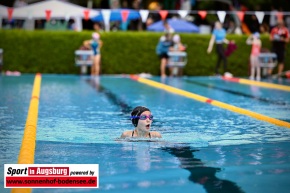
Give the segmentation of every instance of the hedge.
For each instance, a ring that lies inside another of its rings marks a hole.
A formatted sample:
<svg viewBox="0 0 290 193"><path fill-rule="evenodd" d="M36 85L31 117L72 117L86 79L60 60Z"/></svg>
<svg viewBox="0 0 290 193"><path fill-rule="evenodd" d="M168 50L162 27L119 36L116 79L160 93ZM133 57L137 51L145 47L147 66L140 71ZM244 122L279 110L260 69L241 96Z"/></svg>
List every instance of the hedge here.
<svg viewBox="0 0 290 193"><path fill-rule="evenodd" d="M71 31L48 31L0 30L0 48L4 49L3 60L3 70L19 71L23 73L34 73L38 72L43 73L70 74L78 74L80 70L74 63L74 51L78 49L84 40L90 39L92 31L75 32ZM102 59L101 74L132 74L145 72L155 75L159 75L160 71L160 65L159 60L155 53L155 47L162 33L148 32L102 32L101 37L104 44L101 51L102 55ZM215 65L217 58L214 50L210 55L206 51L208 46L210 35L191 34L185 34L181 33L180 35L183 43L187 44L188 62L184 70L184 75L204 76L213 74ZM236 76L247 76L249 69L248 63L251 46L245 44L247 36L228 35L227 38L236 42L238 48L228 59L228 71L232 73ZM263 43L263 47L270 49L269 37L265 35L261 37ZM289 69L290 58L286 57L286 70ZM289 55L290 47L288 43L287 55Z"/></svg>

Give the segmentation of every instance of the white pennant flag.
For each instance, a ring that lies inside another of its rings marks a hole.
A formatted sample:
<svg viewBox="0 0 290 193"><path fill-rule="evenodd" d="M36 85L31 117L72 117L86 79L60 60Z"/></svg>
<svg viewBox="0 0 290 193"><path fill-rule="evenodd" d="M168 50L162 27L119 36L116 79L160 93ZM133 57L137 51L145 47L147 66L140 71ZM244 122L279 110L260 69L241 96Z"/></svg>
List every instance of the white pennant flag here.
<svg viewBox="0 0 290 193"><path fill-rule="evenodd" d="M31 12L28 12L28 19L31 20L33 19L33 16Z"/></svg>
<svg viewBox="0 0 290 193"><path fill-rule="evenodd" d="M259 24L261 24L263 22L264 16L265 15L264 12L259 11L255 11L255 14L258 20Z"/></svg>
<svg viewBox="0 0 290 193"><path fill-rule="evenodd" d="M178 14L183 18L184 18L188 15L188 11L186 10L178 10Z"/></svg>
<svg viewBox="0 0 290 193"><path fill-rule="evenodd" d="M110 29L110 18L111 10L108 9L105 9L101 10L101 11L105 25L106 29L106 31L109 31Z"/></svg>
<svg viewBox="0 0 290 193"><path fill-rule="evenodd" d="M226 12L224 11L217 11L217 14L219 19L221 23L224 23L225 18L226 14Z"/></svg>
<svg viewBox="0 0 290 193"><path fill-rule="evenodd" d="M145 23L148 17L149 13L149 11L147 10L140 10L139 13L141 16L142 22Z"/></svg>

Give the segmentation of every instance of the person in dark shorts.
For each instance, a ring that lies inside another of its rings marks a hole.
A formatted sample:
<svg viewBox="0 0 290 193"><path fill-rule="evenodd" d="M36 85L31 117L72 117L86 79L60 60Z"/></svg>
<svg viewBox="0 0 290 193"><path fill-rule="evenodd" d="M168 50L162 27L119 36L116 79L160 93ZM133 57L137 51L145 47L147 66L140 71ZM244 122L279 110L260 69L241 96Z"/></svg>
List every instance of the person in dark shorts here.
<svg viewBox="0 0 290 193"><path fill-rule="evenodd" d="M272 29L270 35L270 40L272 43L272 52L276 53L277 57L278 65L278 75L281 75L283 71L284 67L285 56L286 48L286 43L290 42L289 41L289 33L288 29L284 26L284 24L283 20L279 20L277 26ZM273 70L271 67L268 72L269 75L271 75Z"/></svg>
<svg viewBox="0 0 290 193"><path fill-rule="evenodd" d="M172 43L171 35L170 33L166 33L165 35L161 37L156 47L156 53L160 59L161 60L160 65L161 76L164 77L166 77L166 66L168 62L169 57L168 54L169 48L173 46L173 41Z"/></svg>
<svg viewBox="0 0 290 193"><path fill-rule="evenodd" d="M227 59L225 54L224 43L229 44L229 40L226 39L226 32L223 28L221 23L217 21L216 23L215 21L215 26L213 31L212 34L207 51L208 54L210 54L212 50L214 43L216 46L216 51L218 58L215 69L215 74L218 75L220 74L219 71L220 64L223 60L223 69L225 74L227 71Z"/></svg>

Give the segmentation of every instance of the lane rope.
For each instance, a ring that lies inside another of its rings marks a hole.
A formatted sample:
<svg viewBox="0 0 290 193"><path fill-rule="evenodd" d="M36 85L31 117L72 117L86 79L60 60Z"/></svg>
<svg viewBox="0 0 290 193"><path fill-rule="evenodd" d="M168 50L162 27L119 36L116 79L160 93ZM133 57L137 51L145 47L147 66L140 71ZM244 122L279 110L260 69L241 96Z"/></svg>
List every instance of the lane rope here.
<svg viewBox="0 0 290 193"><path fill-rule="evenodd" d="M18 164L32 164L34 163L34 159L36 140L36 135L37 125L38 113L39 99L41 83L41 74L37 73L35 77L33 87L31 99L25 126L23 135L22 142L18 158ZM32 189L30 188L13 188L10 193L31 193Z"/></svg>
<svg viewBox="0 0 290 193"><path fill-rule="evenodd" d="M213 105L227 110L252 117L269 123L288 128L290 128L290 123L288 122L277 119L260 114L255 112L238 107L225 103L215 100L199 95L183 90L161 83L151 80L139 77L140 76L135 75L131 75L130 78L141 83L143 83L153 87L168 91L169 92L190 98L195 100Z"/></svg>
<svg viewBox="0 0 290 193"><path fill-rule="evenodd" d="M226 81L235 82L242 84L252 85L261 87L274 89L286 91L290 91L290 86L282 85L271 83L257 81L245 79L239 78L233 78L235 77L231 78L225 77L223 75L222 79Z"/></svg>

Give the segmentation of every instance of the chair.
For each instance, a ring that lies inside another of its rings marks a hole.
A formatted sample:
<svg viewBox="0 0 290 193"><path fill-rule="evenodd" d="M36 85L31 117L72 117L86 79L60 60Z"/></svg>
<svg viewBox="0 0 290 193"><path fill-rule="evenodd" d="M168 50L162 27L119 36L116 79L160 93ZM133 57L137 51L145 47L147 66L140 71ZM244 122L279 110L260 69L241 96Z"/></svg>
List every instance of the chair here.
<svg viewBox="0 0 290 193"><path fill-rule="evenodd" d="M93 62L92 58L93 54L93 51L91 50L76 50L75 53L75 64L76 66L80 66L80 73L83 74L87 74L87 68L88 66L92 66Z"/></svg>
<svg viewBox="0 0 290 193"><path fill-rule="evenodd" d="M260 66L262 69L262 73L264 76L267 75L268 68L272 68L276 67L277 63L277 55L274 53L268 52L270 53L260 53L258 59L259 57L259 62Z"/></svg>
<svg viewBox="0 0 290 193"><path fill-rule="evenodd" d="M168 54L169 57L167 67L172 68L172 75L176 76L179 75L179 76L182 75L181 71L187 63L187 53L183 51L169 51Z"/></svg>

